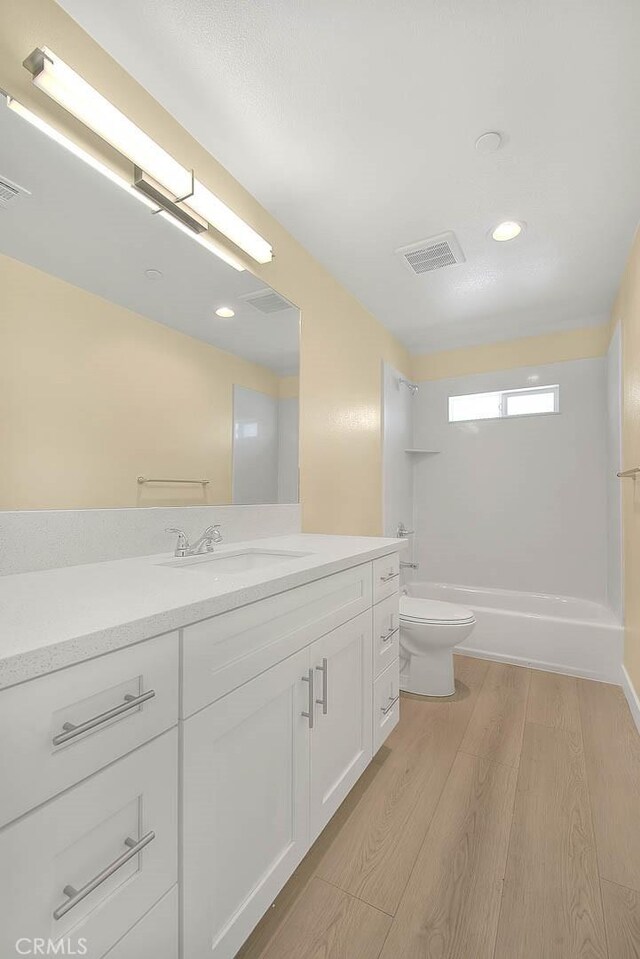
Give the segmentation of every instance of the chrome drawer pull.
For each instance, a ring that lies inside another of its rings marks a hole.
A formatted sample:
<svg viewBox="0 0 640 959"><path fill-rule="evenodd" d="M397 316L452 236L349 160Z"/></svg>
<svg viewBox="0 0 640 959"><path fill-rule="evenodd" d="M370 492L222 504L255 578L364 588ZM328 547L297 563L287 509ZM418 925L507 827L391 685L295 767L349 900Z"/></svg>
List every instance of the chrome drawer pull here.
<svg viewBox="0 0 640 959"><path fill-rule="evenodd" d="M399 627L389 629L391 630L386 634L380 635L380 639L385 643L389 642L399 631Z"/></svg>
<svg viewBox="0 0 640 959"><path fill-rule="evenodd" d="M381 710L384 715L387 715L393 708L400 698L398 693L394 698L390 698L390 703L385 707L381 707Z"/></svg>
<svg viewBox="0 0 640 959"><path fill-rule="evenodd" d="M308 675L302 677L302 681L303 681L309 684L309 688L308 711L304 711L300 714L308 719L308 724L310 729L313 729L314 723L314 671L312 667L308 671Z"/></svg>
<svg viewBox="0 0 640 959"><path fill-rule="evenodd" d="M380 577L380 581L384 583L388 582L394 579L399 577L399 572L392 572L387 575Z"/></svg>
<svg viewBox="0 0 640 959"><path fill-rule="evenodd" d="M125 695L123 703L103 713L96 716L77 726L69 722L63 723L62 732L53 737L52 742L55 746L63 744L104 723L137 707L155 697L156 693L153 689L137 696Z"/></svg>
<svg viewBox="0 0 640 959"><path fill-rule="evenodd" d="M69 898L53 912L53 919L59 920L125 864L135 856L155 838L155 832L151 831L139 840L135 840L128 837L124 842L129 848L101 872L77 891L71 884L64 887L63 893Z"/></svg>
<svg viewBox="0 0 640 959"><path fill-rule="evenodd" d="M321 666L316 666L315 669L322 673L323 677L323 689L322 698L316 698L315 703L322 705L322 709L323 715L326 715L328 711L328 662L327 658L323 658Z"/></svg>

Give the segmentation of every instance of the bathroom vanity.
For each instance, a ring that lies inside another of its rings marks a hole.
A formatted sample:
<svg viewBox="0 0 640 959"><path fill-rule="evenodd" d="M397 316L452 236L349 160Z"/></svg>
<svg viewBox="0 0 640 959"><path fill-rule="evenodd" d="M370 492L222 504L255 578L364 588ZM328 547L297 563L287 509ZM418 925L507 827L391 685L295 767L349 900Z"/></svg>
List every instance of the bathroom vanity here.
<svg viewBox="0 0 640 959"><path fill-rule="evenodd" d="M84 941L90 959L177 959L232 959L399 719L398 540L298 535L227 546L201 557L152 556L0 578L0 599L5 627L0 662L0 860L13 866L0 879L0 955L13 956L20 937Z"/></svg>

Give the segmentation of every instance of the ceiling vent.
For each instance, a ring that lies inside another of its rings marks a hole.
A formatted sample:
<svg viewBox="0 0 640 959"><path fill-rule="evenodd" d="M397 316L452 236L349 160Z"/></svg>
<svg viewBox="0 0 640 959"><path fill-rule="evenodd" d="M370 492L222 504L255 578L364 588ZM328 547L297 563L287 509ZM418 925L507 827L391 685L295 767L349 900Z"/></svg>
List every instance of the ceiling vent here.
<svg viewBox="0 0 640 959"><path fill-rule="evenodd" d="M272 290L267 288L256 292L247 294L240 297L241 299L250 304L253 308L262 313L267 314L275 313L290 309L291 305L287 300Z"/></svg>
<svg viewBox="0 0 640 959"><path fill-rule="evenodd" d="M465 261L465 257L453 232L447 232L399 249L394 252L399 255L409 271L414 275L421 275L444 267L458 264Z"/></svg>
<svg viewBox="0 0 640 959"><path fill-rule="evenodd" d="M29 191L15 183L7 178L0 175L0 209L4 209L17 200L21 195L29 195Z"/></svg>

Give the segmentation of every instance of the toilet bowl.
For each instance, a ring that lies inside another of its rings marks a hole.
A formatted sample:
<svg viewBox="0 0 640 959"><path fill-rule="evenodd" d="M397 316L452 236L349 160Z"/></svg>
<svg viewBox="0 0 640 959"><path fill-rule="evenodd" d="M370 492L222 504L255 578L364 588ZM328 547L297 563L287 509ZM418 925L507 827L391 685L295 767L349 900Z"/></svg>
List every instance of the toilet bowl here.
<svg viewBox="0 0 640 959"><path fill-rule="evenodd" d="M401 595L400 603L401 688L410 692L428 696L450 696L455 692L453 662L453 648L464 641L470 634L476 622L474 614L470 609L450 603Z"/></svg>

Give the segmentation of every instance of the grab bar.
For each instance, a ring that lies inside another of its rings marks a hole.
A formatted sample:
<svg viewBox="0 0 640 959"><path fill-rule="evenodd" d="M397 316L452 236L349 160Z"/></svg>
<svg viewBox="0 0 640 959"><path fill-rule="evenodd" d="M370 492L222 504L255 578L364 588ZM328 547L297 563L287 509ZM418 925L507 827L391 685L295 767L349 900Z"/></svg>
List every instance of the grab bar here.
<svg viewBox="0 0 640 959"><path fill-rule="evenodd" d="M616 474L618 478L634 478L635 480L636 475L640 473L640 468L632 468L618 473Z"/></svg>

